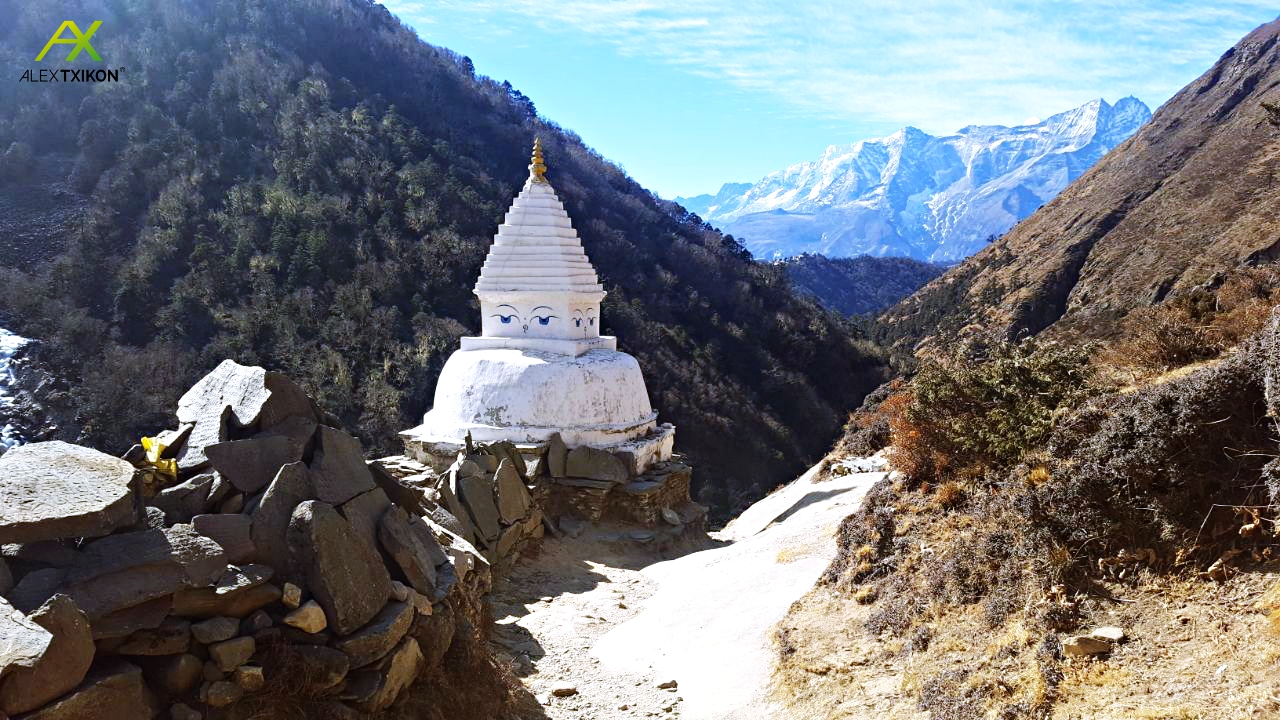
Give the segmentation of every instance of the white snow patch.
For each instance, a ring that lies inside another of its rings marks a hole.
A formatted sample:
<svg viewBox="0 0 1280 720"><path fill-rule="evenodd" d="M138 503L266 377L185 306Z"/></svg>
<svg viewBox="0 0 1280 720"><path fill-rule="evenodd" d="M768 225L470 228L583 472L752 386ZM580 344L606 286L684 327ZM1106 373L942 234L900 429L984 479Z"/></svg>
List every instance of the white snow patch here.
<svg viewBox="0 0 1280 720"><path fill-rule="evenodd" d="M16 382L16 377L11 362L15 353L30 341L0 327L0 409L9 406L13 401L12 390ZM19 442L15 428L10 424L5 424L0 430L0 444L7 448L16 446Z"/></svg>

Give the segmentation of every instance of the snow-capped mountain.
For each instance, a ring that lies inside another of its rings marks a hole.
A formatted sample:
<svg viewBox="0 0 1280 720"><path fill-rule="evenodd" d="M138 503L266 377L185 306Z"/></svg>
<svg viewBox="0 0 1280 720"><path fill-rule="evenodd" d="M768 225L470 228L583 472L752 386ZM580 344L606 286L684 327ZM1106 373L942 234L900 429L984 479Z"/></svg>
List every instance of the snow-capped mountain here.
<svg viewBox="0 0 1280 720"><path fill-rule="evenodd" d="M725 184L717 194L677 199L679 203L743 242L758 258L776 258L811 252L839 258L859 255L904 256L943 263L964 259L1046 203L1152 117L1147 105L1129 96L1112 105L1100 99L1034 124L1018 126L967 126L951 136L935 137L910 126L887 137L828 148L820 159L792 166L752 184Z"/></svg>

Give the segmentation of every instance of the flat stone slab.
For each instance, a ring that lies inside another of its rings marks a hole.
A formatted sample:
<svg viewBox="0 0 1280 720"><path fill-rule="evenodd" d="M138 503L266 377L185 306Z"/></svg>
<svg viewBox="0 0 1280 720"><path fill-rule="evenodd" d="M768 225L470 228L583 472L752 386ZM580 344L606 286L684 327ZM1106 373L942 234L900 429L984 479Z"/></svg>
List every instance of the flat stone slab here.
<svg viewBox="0 0 1280 720"><path fill-rule="evenodd" d="M224 549L227 561L233 564L250 561L256 557L256 550L251 537L252 520L248 515L236 514L207 514L194 516L191 523L197 533L213 540Z"/></svg>
<svg viewBox="0 0 1280 720"><path fill-rule="evenodd" d="M11 561L16 561L38 566L67 567L73 564L79 557L78 551L74 549L65 541L39 541L30 543L5 545L0 551L3 557Z"/></svg>
<svg viewBox="0 0 1280 720"><path fill-rule="evenodd" d="M165 522L169 524L189 522L193 516L206 512L212 504L210 496L219 477L213 473L204 473L195 476L181 483L162 490L154 497L148 501L149 505L161 510L165 516Z"/></svg>
<svg viewBox="0 0 1280 720"><path fill-rule="evenodd" d="M495 474L495 480L498 502L498 510L502 523L510 525L526 517L532 504L532 500L524 483L514 464L508 459L503 459Z"/></svg>
<svg viewBox="0 0 1280 720"><path fill-rule="evenodd" d="M242 428L257 424L264 430L295 416L315 419L315 413L306 394L282 374L255 367L244 366L227 359L199 381L180 398L177 413L179 423L193 423L193 428L179 456L179 467L184 468L197 467L206 461L205 449L208 445L227 440L227 425L232 424Z"/></svg>
<svg viewBox="0 0 1280 720"><path fill-rule="evenodd" d="M622 483L629 479L629 473L625 464L611 453L607 451L587 446L572 448L568 455L565 472L568 476L586 478L594 480Z"/></svg>
<svg viewBox="0 0 1280 720"><path fill-rule="evenodd" d="M291 516L298 503L316 498L309 471L305 464L298 462L282 467L263 495L252 517L251 537L256 550L256 559L276 569L278 577L283 581L298 582L298 574L290 564L290 553L286 536Z"/></svg>
<svg viewBox="0 0 1280 720"><path fill-rule="evenodd" d="M301 460L302 454L296 444L284 435L267 435L249 439L220 442L206 446L204 451L214 468L239 490L246 493L255 493L270 483L283 465Z"/></svg>
<svg viewBox="0 0 1280 720"><path fill-rule="evenodd" d="M88 718L95 720L149 720L157 715L157 701L145 684L140 668L127 662L115 660L106 662L101 668L95 670L72 692L28 715L23 716L20 720L84 720Z"/></svg>
<svg viewBox="0 0 1280 720"><path fill-rule="evenodd" d="M315 489L316 497L323 502L337 506L377 486L363 456L363 450L358 439L342 431L322 425L318 427L316 434L316 449L310 466L312 483Z"/></svg>
<svg viewBox="0 0 1280 720"><path fill-rule="evenodd" d="M566 473L566 469L568 450L565 444L559 433L555 433L551 437L548 444L547 457L548 468L552 477L557 478L565 477Z"/></svg>
<svg viewBox="0 0 1280 720"><path fill-rule="evenodd" d="M340 635L350 634L369 622L384 606L391 594L391 580L382 559L375 549L354 538L351 525L329 504L317 501L304 501L294 510L288 533L293 565L305 578L305 586L324 609L331 628Z"/></svg>
<svg viewBox="0 0 1280 720"><path fill-rule="evenodd" d="M407 581L415 590L429 596L434 595L436 587L436 568L444 554L434 536L421 520L417 521L418 529L412 524L413 519L400 507L392 507L383 514L378 531L380 544L402 570Z"/></svg>
<svg viewBox="0 0 1280 720"><path fill-rule="evenodd" d="M0 456L0 543L18 543L42 540L102 536L135 523L139 517L140 505L135 494L135 469L127 462L92 449L57 441L21 445Z"/></svg>
<svg viewBox="0 0 1280 720"><path fill-rule="evenodd" d="M440 488L441 494L441 502L448 513L452 515L457 525L462 530L458 534L469 543L481 542L480 533L472 520L468 511L459 498L459 474L456 468L450 468Z"/></svg>
<svg viewBox="0 0 1280 720"><path fill-rule="evenodd" d="M36 665L48 649L53 639L51 633L16 609L5 600L0 597L0 678L17 669L31 669Z"/></svg>
<svg viewBox="0 0 1280 720"><path fill-rule="evenodd" d="M243 618L266 606L279 601L281 597L281 590L275 584L265 583L241 586L231 592L218 594L214 588L183 590L174 594L172 613L177 616L197 618L207 618L221 616Z"/></svg>
<svg viewBox="0 0 1280 720"><path fill-rule="evenodd" d="M338 507L339 512L351 525L355 536L374 548L378 546L378 528L383 515L392 507L392 503L383 489L379 487L360 494Z"/></svg>
<svg viewBox="0 0 1280 720"><path fill-rule="evenodd" d="M204 587L214 582L225 572L226 558L221 547L214 540L198 535L190 525L177 525L163 530L148 530L109 536L88 545L67 575L68 592L92 621L174 592L185 587Z"/></svg>
<svg viewBox="0 0 1280 720"><path fill-rule="evenodd" d="M409 630L414 616L414 606L408 603L393 601L387 604L372 621L354 633L335 642L335 647L349 656L351 668L361 668L385 656L396 646Z"/></svg>
<svg viewBox="0 0 1280 720"><path fill-rule="evenodd" d="M288 441L290 449L289 453L299 459L306 457L313 444L314 437L318 422L312 417L293 416L286 419L255 436L259 438L277 436L285 437Z"/></svg>
<svg viewBox="0 0 1280 720"><path fill-rule="evenodd" d="M348 685L349 691L360 710L370 713L379 712L389 707L417 676L425 660L415 637L405 637L385 659L372 669L353 673Z"/></svg>
<svg viewBox="0 0 1280 720"><path fill-rule="evenodd" d="M188 575L192 586L208 585L222 575L226 564L224 550L212 539L199 535L190 524L180 524L162 530L153 529L113 535L90 543L83 549L77 563L70 568L66 581L70 584L76 584L116 572L145 565L176 564Z"/></svg>
<svg viewBox="0 0 1280 720"><path fill-rule="evenodd" d="M460 498L470 512L471 517L484 540L491 543L497 540L500 533L499 514L494 498L493 480L482 475L460 476L457 482Z"/></svg>
<svg viewBox="0 0 1280 720"><path fill-rule="evenodd" d="M50 598L61 586L66 575L66 570L58 568L45 568L27 573L5 597L14 607L23 612L32 612Z"/></svg>
<svg viewBox="0 0 1280 720"><path fill-rule="evenodd" d="M158 628L172 609L172 598L167 595L141 604L132 606L103 617L92 622L93 640L121 638L128 636L139 630Z"/></svg>

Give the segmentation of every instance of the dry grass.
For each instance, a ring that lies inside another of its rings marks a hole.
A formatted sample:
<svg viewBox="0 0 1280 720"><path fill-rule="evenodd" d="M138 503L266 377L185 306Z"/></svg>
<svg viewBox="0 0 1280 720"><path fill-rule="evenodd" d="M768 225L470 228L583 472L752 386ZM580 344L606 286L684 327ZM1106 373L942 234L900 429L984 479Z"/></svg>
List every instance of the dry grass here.
<svg viewBox="0 0 1280 720"><path fill-rule="evenodd" d="M965 493L963 487L958 481L951 480L940 483L933 495L933 501L939 507L945 509L953 508L963 502L965 497Z"/></svg>
<svg viewBox="0 0 1280 720"><path fill-rule="evenodd" d="M776 562L780 564L785 564L797 561L813 554L812 549L801 547L787 547L779 550L776 556Z"/></svg>
<svg viewBox="0 0 1280 720"><path fill-rule="evenodd" d="M1216 720L1280 717L1280 645L1260 633L1267 623L1264 613L1253 608L1266 589L1276 584L1279 565L1268 572L1242 572L1224 583L1151 576L1140 584L1109 588L1132 602L1119 603L1083 596L1085 626L1120 625L1131 637L1106 659L1065 659L1055 654L1046 665L1040 630L1017 619L988 630L978 606L934 607L928 616L932 639L925 648L860 632L883 599L867 606L828 587L819 587L795 604L778 629L778 664L775 673L775 697L787 707L786 717L807 720L839 718L929 718L933 720L965 720L982 717L1110 720L1177 718Z"/></svg>

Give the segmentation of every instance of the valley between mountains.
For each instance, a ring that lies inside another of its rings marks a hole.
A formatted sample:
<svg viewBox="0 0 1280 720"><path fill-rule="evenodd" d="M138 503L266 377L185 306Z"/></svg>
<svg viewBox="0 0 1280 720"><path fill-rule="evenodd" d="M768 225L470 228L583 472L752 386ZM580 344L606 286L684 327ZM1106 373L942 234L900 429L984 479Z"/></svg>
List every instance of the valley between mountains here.
<svg viewBox="0 0 1280 720"><path fill-rule="evenodd" d="M0 61L28 65L55 12L106 18L94 51L129 69L120 82L0 88L0 576L0 720L595 720L1076 719L1223 720L1280 718L1280 19L1256 27L1153 113L1138 99L1100 100L1018 127L973 125L939 138L910 127L709 195L666 201L460 52L431 44L384 6L368 0L69 0L64 9L22 3L0 27Z"/></svg>

